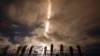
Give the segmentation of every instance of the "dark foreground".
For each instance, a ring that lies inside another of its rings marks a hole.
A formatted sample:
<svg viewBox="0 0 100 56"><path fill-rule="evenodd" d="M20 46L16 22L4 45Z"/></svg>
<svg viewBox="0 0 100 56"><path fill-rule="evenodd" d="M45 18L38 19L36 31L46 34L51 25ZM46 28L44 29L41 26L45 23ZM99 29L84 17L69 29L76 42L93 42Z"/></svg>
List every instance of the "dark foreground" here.
<svg viewBox="0 0 100 56"><path fill-rule="evenodd" d="M46 46L44 47L42 53L38 53L38 51L32 49L34 49L34 46L31 46L29 50L27 52L26 48L27 50L27 46L22 46L24 47L20 46L16 49L18 50L11 52L7 50L9 50L9 46L7 46L1 49L0 52L0 56L100 56L100 52L98 51L99 52L95 51L97 52L93 51L82 51L80 46L79 45L75 46L77 47L77 50L74 50L73 47L70 46L69 49L69 51L65 51L64 48L63 44L62 46L61 44L60 47L59 51L56 52L54 49L54 45L52 43L49 51L49 53Z"/></svg>

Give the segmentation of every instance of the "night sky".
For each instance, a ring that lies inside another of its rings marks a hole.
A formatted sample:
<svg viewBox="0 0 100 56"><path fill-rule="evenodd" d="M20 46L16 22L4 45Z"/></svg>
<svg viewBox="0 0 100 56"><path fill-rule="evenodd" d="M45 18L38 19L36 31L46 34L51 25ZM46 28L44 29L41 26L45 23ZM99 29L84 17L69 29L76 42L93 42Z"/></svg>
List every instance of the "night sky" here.
<svg viewBox="0 0 100 56"><path fill-rule="evenodd" d="M52 7L51 12L50 25L49 32L48 34L49 38L46 38L43 34L45 26L46 17L48 1L46 0L0 0L0 47L8 45L27 45L42 43L49 44L54 43L56 45L63 44L67 47L71 45L71 46L82 45L84 50L90 50L88 49L94 50L98 50L100 51L100 16L100 0L51 0Z"/></svg>

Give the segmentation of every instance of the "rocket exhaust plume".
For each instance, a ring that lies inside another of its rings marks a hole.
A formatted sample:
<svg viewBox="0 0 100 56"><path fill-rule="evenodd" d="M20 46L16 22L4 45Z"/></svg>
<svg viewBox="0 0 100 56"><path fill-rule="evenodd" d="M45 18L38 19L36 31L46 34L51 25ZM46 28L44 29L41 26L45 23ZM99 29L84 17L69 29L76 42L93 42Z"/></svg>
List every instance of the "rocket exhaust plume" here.
<svg viewBox="0 0 100 56"><path fill-rule="evenodd" d="M48 5L47 18L45 28L45 35L48 39L48 35L47 34L49 31L50 22L49 22L51 15L51 1L49 0L48 1L49 4Z"/></svg>

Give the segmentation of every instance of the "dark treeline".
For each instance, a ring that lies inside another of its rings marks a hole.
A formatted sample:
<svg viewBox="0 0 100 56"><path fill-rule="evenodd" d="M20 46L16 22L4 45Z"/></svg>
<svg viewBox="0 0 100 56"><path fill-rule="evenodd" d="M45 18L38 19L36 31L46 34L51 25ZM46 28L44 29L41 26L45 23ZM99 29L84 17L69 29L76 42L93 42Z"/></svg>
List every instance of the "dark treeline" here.
<svg viewBox="0 0 100 56"><path fill-rule="evenodd" d="M59 48L59 53L55 53L57 54L53 53L56 52L54 50L54 46L55 45L51 44L50 48L49 52L50 51L49 55L47 52L48 50L47 51L47 46L44 47L44 51L43 56L75 56L74 50L72 46L69 47L69 53L63 51L66 51L64 49L64 45L61 44ZM0 56L26 56L25 53L27 46L22 46L24 47L20 46L18 47L16 51L16 53L8 53L9 46L5 46L7 47L1 49L1 51ZM39 53L35 51L35 53L32 52L34 47L35 46L31 46L27 55L28 56L37 56L38 54ZM78 56L90 56L88 55L83 55L82 50L81 52L81 48L78 44L77 47L76 45L77 49Z"/></svg>

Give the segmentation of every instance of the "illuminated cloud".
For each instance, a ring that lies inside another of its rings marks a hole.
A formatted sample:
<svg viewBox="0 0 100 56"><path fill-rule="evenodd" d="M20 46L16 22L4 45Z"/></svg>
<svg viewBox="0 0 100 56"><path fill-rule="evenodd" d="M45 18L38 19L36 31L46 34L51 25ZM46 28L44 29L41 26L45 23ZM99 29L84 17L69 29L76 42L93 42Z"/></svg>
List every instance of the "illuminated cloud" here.
<svg viewBox="0 0 100 56"><path fill-rule="evenodd" d="M44 22L46 19L47 11L46 13L47 9L46 5L48 5L47 0L13 0L15 1L11 1L7 2L3 1L4 4L0 3L1 4L4 6L0 6L0 21L1 23L4 19L5 22L6 20L8 25L4 28L3 29L1 25L0 28L0 33L1 35L6 37L12 41L9 41L13 43L15 41L10 39L13 39L13 38L20 44L24 44L22 43L28 44L26 43L31 43L32 40L36 41L37 43L40 42L46 43L48 44L53 42L55 44L59 45L61 43L65 44L67 46L71 45L76 46L74 45L79 44L83 46L91 45L91 46L100 41L100 26L99 28L100 24L100 15L99 0L81 0L51 0L52 6L52 13L51 17L49 21L50 23L50 27L49 31L51 31L47 34L51 37L48 39L44 37L46 36L42 36L45 27L44 26ZM37 44L35 43L34 43L32 44Z"/></svg>

